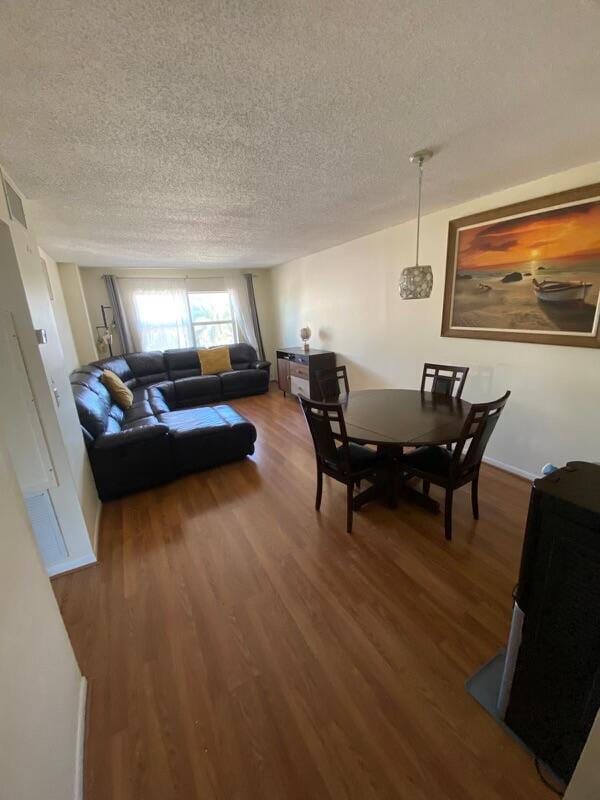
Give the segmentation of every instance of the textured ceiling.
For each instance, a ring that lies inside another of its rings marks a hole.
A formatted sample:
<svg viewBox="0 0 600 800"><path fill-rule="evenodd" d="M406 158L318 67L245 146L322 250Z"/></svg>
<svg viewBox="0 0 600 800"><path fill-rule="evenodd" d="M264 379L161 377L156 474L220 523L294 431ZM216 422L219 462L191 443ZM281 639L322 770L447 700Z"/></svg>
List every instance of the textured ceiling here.
<svg viewBox="0 0 600 800"><path fill-rule="evenodd" d="M4 0L0 5L0 159L28 197L40 243L56 258L86 265L271 265L414 217L416 175L406 156L424 145L440 151L426 170L424 208L428 211L600 158L600 6L593 0L338 0L126 0Z"/></svg>

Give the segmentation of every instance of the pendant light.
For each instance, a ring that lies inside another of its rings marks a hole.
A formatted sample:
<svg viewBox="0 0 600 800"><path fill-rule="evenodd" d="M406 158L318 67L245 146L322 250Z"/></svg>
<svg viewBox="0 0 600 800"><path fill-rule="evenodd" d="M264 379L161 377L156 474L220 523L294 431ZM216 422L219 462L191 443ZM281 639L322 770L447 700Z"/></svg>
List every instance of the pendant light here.
<svg viewBox="0 0 600 800"><path fill-rule="evenodd" d="M399 283L399 291L402 299L422 299L427 298L431 295L433 284L433 273L430 265L419 265L420 223L423 164L431 158L433 154L431 150L424 149L413 153L409 158L410 162L417 165L419 170L418 187L416 252L415 266L403 268Z"/></svg>

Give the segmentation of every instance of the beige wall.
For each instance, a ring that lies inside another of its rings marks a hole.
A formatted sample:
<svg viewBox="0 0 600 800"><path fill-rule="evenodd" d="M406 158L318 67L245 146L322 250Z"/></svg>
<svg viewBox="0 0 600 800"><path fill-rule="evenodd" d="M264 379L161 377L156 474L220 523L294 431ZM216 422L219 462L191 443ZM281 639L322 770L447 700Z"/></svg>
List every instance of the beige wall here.
<svg viewBox="0 0 600 800"><path fill-rule="evenodd" d="M78 358L67 309L57 263L44 251L40 247L39 252L46 266L51 296L51 304L63 353L65 367L69 373L78 365Z"/></svg>
<svg viewBox="0 0 600 800"><path fill-rule="evenodd" d="M545 462L561 464L570 459L600 460L600 445L590 432L600 427L600 386L599 351L592 349L463 339L441 338L440 333L445 271L448 220L519 201L600 181L600 162L506 190L425 217L422 221L421 262L433 265L434 289L430 300L401 300L397 290L401 269L414 263L415 222L399 225L272 269L275 306L275 337L280 345L297 345L299 327L309 325L313 332L312 345L337 351L339 363L348 364L351 387L418 387L423 361L470 365L471 370L464 397L475 401L497 398L510 388L513 393L497 431L488 448L488 455L499 463L529 474L537 474Z"/></svg>
<svg viewBox="0 0 600 800"><path fill-rule="evenodd" d="M0 797L8 800L70 800L75 797L77 778L78 727L81 687L81 676L47 577L37 551L26 513L4 443L0 440L0 507L2 511L2 528L0 542Z"/></svg>
<svg viewBox="0 0 600 800"><path fill-rule="evenodd" d="M568 788L565 794L565 800L598 800L600 796L600 715L597 717Z"/></svg>
<svg viewBox="0 0 600 800"><path fill-rule="evenodd" d="M84 295L79 268L77 264L59 262L58 267L64 297L76 350L79 365L89 363L97 358L95 342L95 333L89 317Z"/></svg>
<svg viewBox="0 0 600 800"><path fill-rule="evenodd" d="M158 269L106 268L94 268L80 267L79 271L88 312L92 327L102 324L101 305L109 303L102 275L109 274L124 278L132 277L167 278L188 277L198 281L208 290L222 289L223 276L231 271L225 270ZM273 306L271 290L271 269L254 270L254 283L257 306L267 358L271 360L275 345L274 338ZM115 353L121 352L118 338L112 347Z"/></svg>

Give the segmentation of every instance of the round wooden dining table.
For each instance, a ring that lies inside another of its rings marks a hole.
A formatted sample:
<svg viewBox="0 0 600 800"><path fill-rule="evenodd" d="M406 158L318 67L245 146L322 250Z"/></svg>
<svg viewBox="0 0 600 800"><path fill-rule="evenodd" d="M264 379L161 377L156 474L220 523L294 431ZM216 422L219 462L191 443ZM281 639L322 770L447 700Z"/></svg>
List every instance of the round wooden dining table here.
<svg viewBox="0 0 600 800"><path fill-rule="evenodd" d="M465 420L472 405L463 400L438 394L405 389L368 389L360 391L353 391L340 397L348 434L350 440L362 444L374 444L381 447L388 445L401 446L443 445L455 443L460 437Z"/></svg>
<svg viewBox="0 0 600 800"><path fill-rule="evenodd" d="M339 397L339 401L342 406L349 440L356 443L376 445L379 450L394 448L430 445L444 446L454 444L460 439L464 424L472 405L461 399L417 390L397 389L370 390L353 391ZM402 481L398 492L402 498L416 503L426 509L435 513L439 513L439 504L433 499ZM374 484L357 495L354 500L354 506L357 510L370 501L382 495L382 488Z"/></svg>

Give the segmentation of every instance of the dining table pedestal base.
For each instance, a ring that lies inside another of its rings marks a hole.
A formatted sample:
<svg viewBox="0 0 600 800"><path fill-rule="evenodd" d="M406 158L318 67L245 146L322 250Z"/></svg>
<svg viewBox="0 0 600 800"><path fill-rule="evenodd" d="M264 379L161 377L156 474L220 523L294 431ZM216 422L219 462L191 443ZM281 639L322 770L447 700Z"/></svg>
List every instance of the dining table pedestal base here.
<svg viewBox="0 0 600 800"><path fill-rule="evenodd" d="M417 489L399 476L396 483L395 497L392 501L388 496L388 505L393 508L397 507L396 499L403 500L413 504L417 505L433 514L440 514L440 503ZM355 511L360 510L366 504L375 500L385 499L388 493L385 482L377 482L372 484L365 489L356 494L353 500L353 507Z"/></svg>

